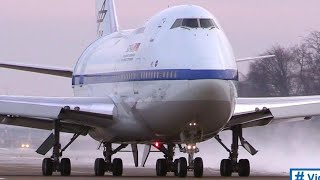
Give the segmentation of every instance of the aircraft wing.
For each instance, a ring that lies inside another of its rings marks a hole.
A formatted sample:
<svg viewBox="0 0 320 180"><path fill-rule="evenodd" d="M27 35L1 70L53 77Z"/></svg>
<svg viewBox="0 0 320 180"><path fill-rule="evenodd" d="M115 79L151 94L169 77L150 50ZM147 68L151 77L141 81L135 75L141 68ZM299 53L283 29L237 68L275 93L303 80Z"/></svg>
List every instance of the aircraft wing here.
<svg viewBox="0 0 320 180"><path fill-rule="evenodd" d="M0 96L0 123L5 124L42 129L51 130L53 129L53 121L56 119L60 119L62 126L62 131L65 132L74 133L78 132L84 128L90 129L90 128L111 126L110 125L113 121L113 114L114 104L111 98L106 98L76 97L60 98L38 97L10 96Z"/></svg>
<svg viewBox="0 0 320 180"><path fill-rule="evenodd" d="M242 125L243 128L249 127L262 126L270 124L286 122L299 121L306 121L318 116L320 116L320 96L302 96L298 97L292 97L270 98L238 98L237 101L235 112L231 119L224 128L229 129L233 126L238 125Z"/></svg>
<svg viewBox="0 0 320 180"><path fill-rule="evenodd" d="M250 57L243 58L237 59L236 60L237 63L242 62L244 62L254 60L269 59L270 58L277 57L274 55L263 55L265 56Z"/></svg>
<svg viewBox="0 0 320 180"><path fill-rule="evenodd" d="M34 72L43 74L47 74L52 75L64 77L72 77L72 75L73 71L71 69L63 68L51 67L47 67L43 66L26 64L16 63L12 63L0 62L0 67L11 69L19 70L23 71Z"/></svg>

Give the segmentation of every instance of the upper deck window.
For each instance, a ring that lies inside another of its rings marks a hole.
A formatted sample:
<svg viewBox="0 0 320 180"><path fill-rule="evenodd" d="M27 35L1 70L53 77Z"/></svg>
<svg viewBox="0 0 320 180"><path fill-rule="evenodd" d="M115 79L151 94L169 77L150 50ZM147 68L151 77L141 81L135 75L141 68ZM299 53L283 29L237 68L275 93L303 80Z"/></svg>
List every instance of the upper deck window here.
<svg viewBox="0 0 320 180"><path fill-rule="evenodd" d="M202 19L192 18L189 18L185 19L177 19L173 25L172 25L171 29L173 29L179 27L197 28L201 27L202 28L217 28L217 26L213 20L214 19Z"/></svg>

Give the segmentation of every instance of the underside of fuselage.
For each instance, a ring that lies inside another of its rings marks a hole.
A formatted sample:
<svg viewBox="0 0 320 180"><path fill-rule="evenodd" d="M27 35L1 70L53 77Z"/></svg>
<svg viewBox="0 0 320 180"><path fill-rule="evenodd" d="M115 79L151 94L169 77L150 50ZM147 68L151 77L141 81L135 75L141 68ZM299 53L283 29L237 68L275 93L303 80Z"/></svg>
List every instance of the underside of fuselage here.
<svg viewBox="0 0 320 180"><path fill-rule="evenodd" d="M229 120L233 112L235 104L235 89L232 81L222 80L194 80L190 81L158 81L154 82L150 81L125 83L118 83L116 88L112 90L118 92L109 96L116 98L115 113L115 121L111 127L107 128L97 128L92 130L90 134L93 138L99 141L114 142L131 142L148 143L158 141L163 142L186 143L194 143L203 141L217 134ZM111 84L97 84L82 88L91 89L91 93L98 94L105 97L106 89L110 89ZM125 105L130 108L131 113L125 113L126 109Z"/></svg>

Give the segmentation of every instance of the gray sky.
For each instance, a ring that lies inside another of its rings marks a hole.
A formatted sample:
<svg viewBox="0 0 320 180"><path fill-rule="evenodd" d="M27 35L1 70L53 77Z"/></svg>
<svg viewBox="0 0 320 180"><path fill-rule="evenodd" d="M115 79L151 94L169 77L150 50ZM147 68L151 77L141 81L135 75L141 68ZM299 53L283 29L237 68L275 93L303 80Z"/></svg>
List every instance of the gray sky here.
<svg viewBox="0 0 320 180"><path fill-rule="evenodd" d="M164 8L178 4L197 4L207 9L215 15L221 23L233 46L236 57L255 56L271 46L277 44L288 46L295 44L312 30L320 30L320 0L270 0L266 1L248 0L235 1L231 0L134 0L116 0L120 25L123 29L141 26L148 18ZM87 45L95 39L96 26L95 21L95 7L94 0L1 0L0 5L0 61L7 61L66 67L73 67L78 58ZM29 73L0 69L0 94L27 95L70 96L72 91L70 87L71 81L67 79Z"/></svg>

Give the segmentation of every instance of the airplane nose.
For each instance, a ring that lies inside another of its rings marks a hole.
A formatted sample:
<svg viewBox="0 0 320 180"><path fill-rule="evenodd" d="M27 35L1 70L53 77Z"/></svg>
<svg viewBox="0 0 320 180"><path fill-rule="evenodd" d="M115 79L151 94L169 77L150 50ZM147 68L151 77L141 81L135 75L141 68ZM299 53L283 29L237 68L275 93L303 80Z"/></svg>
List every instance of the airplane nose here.
<svg viewBox="0 0 320 180"><path fill-rule="evenodd" d="M190 81L189 84L189 89L193 99L196 100L203 100L208 101L206 100L225 101L232 101L234 95L230 94L231 90L229 89L233 88L231 82L223 80L217 80L211 79L213 80L202 80Z"/></svg>
<svg viewBox="0 0 320 180"><path fill-rule="evenodd" d="M203 80L193 80L181 82L177 82L168 88L165 95L166 98L160 101L154 102L151 104L139 104L137 107L140 111L144 119L149 119L153 121L146 121L148 127L160 137L165 134L170 134L173 136L177 135L181 138L181 132L188 132L190 123L196 123L197 127L196 132L201 131L201 134L206 135L206 134L220 131L230 118L233 112L235 101L235 95L230 81L214 79L205 79ZM154 114L161 114L161 116L154 116Z"/></svg>

